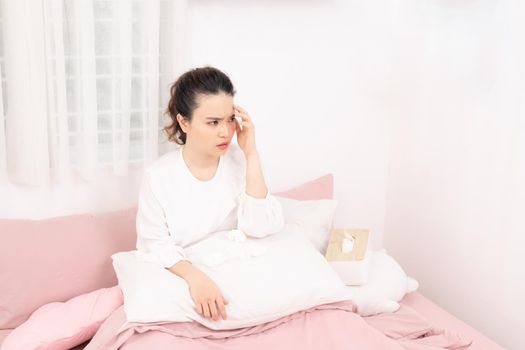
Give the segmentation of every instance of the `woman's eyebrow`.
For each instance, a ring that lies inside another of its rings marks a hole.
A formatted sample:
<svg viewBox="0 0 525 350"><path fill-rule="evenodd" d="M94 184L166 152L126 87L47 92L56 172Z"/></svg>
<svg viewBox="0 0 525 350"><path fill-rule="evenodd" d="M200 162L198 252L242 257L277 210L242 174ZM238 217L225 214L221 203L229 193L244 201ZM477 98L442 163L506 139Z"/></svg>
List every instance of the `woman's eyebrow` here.
<svg viewBox="0 0 525 350"><path fill-rule="evenodd" d="M205 119L210 120L222 120L225 118L213 117L208 117ZM232 114L232 115L228 117L233 117L236 115Z"/></svg>

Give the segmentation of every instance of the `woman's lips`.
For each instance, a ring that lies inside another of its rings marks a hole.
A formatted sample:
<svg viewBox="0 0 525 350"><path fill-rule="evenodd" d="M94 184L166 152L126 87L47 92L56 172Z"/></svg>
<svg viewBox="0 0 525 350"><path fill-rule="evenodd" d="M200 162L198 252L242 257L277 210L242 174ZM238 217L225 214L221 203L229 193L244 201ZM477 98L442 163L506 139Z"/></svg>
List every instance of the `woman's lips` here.
<svg viewBox="0 0 525 350"><path fill-rule="evenodd" d="M228 143L225 143L217 145L217 147L222 148L220 149L225 149L228 145Z"/></svg>

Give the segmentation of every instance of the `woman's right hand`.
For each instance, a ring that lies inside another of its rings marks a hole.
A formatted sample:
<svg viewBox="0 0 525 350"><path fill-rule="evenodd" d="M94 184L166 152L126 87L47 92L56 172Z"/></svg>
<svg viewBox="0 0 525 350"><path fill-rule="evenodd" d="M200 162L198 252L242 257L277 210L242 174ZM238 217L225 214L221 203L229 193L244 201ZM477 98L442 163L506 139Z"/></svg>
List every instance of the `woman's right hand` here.
<svg viewBox="0 0 525 350"><path fill-rule="evenodd" d="M203 272L197 269L195 269L190 276L187 276L186 280L189 286L191 296L196 306L196 309L199 314L204 317L212 320L217 321L220 315L225 320L227 316L225 307L229 302L222 294L220 290L213 280L210 278Z"/></svg>
<svg viewBox="0 0 525 350"><path fill-rule="evenodd" d="M190 261L186 260L181 260L168 269L168 270L177 275L185 280L189 287L191 296L195 304L197 312L202 316L217 321L220 314L224 320L227 318L225 305L230 302L224 297L223 297L218 287L211 278L208 277L204 272L192 265Z"/></svg>

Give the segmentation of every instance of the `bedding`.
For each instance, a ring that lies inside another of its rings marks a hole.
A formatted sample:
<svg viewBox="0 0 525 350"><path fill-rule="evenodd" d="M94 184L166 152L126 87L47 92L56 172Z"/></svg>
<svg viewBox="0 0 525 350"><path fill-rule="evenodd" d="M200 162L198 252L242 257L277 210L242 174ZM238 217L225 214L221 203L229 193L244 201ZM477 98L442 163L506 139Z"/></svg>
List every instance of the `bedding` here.
<svg viewBox="0 0 525 350"><path fill-rule="evenodd" d="M403 350L466 349L472 340L434 327L411 308L403 306L394 314L372 316L368 318L364 318L355 313L355 306L350 300L317 306L291 314L267 323L251 327L230 330L214 331L196 322L146 323L128 323L122 307L116 310L104 323L99 331L85 349L90 350L117 350L155 349L200 350L240 349L307 350L330 349Z"/></svg>
<svg viewBox="0 0 525 350"><path fill-rule="evenodd" d="M409 307L396 307L397 312L384 312L363 319L358 313L358 305L350 298L355 298L355 290L342 301L318 301L310 305L304 303L294 310L282 306L289 306L299 296L307 296L310 292L295 281L287 285L285 279L273 281L277 267L286 272L283 277L308 272L312 280L322 280L324 276L312 273L308 262L312 257L301 260L301 253L311 251L326 264L326 260L313 247L300 228L287 226L287 230L262 239L255 239L255 244L266 244L269 253L281 248L287 260L282 260L277 264L259 259L266 254L255 254L261 266L247 274L238 273L235 268L250 265L250 246L243 245L250 239L232 239L236 236L227 232L221 232L186 249L191 260L215 280L222 277L233 276L230 281L217 281L221 288L227 286L225 295L230 301L228 312L229 320L209 321L196 313L184 281L179 278L179 286L165 285L157 280L155 271L146 269L141 272L141 263L130 264L131 252L115 253L115 267L119 281L124 290L125 305L107 320L94 338L88 349L116 349L127 343L131 349L153 347L160 348L170 346L178 349L221 348L226 342L230 348L262 347L316 349L328 335L334 349L364 348L369 349L463 349L471 344L471 340L434 326ZM371 272L378 269L378 278L384 273L390 274L387 285L377 282L377 287L393 300L400 300L406 291L407 278L401 268L386 252L376 252L378 257L371 267ZM269 289L260 288L265 285L249 279L254 276L261 278L259 268L269 268ZM206 259L218 252L227 252L228 259L219 260L210 265ZM270 318L252 317L263 314L274 306L278 312ZM377 296L377 290L362 288L362 296ZM165 282L178 280L169 271L163 271ZM221 275L212 269L218 266L228 266ZM252 296L244 305L231 301ZM290 261L290 256L299 258L297 268ZM138 311L149 316L143 317L129 317ZM283 328L277 331L280 337L271 337L272 329ZM268 299L260 299L267 293L276 293ZM291 299L287 299L287 294L290 290L294 292ZM166 295L150 294L152 290ZM272 240L276 243L273 247L267 243ZM322 310L324 316L319 318L317 314ZM284 289L274 291L275 285ZM306 338L301 338L300 334L309 334ZM150 268L159 268L152 263ZM349 339L353 331L357 333ZM397 288L404 283L404 288Z"/></svg>
<svg viewBox="0 0 525 350"><path fill-rule="evenodd" d="M260 342L278 350L282 348L291 349L314 349L324 348L343 349L401 349L427 349L432 349L425 341L445 340L441 345L451 345L449 336L460 335L454 339L463 342L473 341L470 350L503 350L503 348L479 332L450 314L416 291L408 294L400 302L401 307L397 312L365 317L358 316L355 306L337 307L321 305L289 315L265 324L231 331L205 329L209 334L201 333L201 337L187 338L170 334L172 323L154 324L130 324L120 332L112 326L124 327L125 315L122 305L104 321L88 349L103 349L97 345L100 340L115 340L117 336L125 335L121 349L127 350L157 348L197 349L254 348ZM39 234L53 226L57 228L61 244L54 244L55 240L49 242L23 237L15 242L29 249L20 250L7 235L1 235L0 257L5 258L0 266L12 266L13 261L26 260L21 252L29 256L39 249L44 249L49 253L44 270L49 270L52 263L57 262L52 257L64 253L62 244L72 247L66 253L78 258L81 264L75 267L68 266L68 272L56 266L57 275L41 275L46 279L44 285L60 287L60 296L55 292L46 294L45 298L34 298L36 289L42 285L37 278L34 287L23 286L27 293L19 288L19 281L27 282L28 274L17 266L17 274L5 274L5 268L0 275L0 284L10 293L14 291L15 298L10 300L32 301L25 305L8 303L5 293L0 299L0 329L0 344L13 330L9 323L16 316L19 324L25 319L15 315L24 314L26 319L32 311L47 302L67 299L94 289L113 285L116 281L109 256L115 252L133 248L135 236L134 225L136 207L129 210L106 214L70 216L49 223L42 221L0 219L0 231L13 230L33 231ZM329 174L290 190L273 194L282 197L302 200L333 199L333 176ZM391 339L396 326L404 324L397 319L406 310L413 310L416 314L408 314L415 317L409 325L419 326L420 339L410 338L409 329L397 333L408 335L406 343L398 338ZM77 226L98 238L94 241L87 242L82 239L90 236L84 233L77 235L69 229ZM202 331L203 326L192 321L179 324L175 327L196 327ZM84 277L83 285L72 283L65 285L64 281L77 281L71 274ZM424 333L425 325L429 330L429 323L422 323L421 318L430 320L435 336L428 332ZM84 249L97 245L107 247L108 250ZM13 257L8 250L13 251L14 246L18 257ZM228 336L226 332L239 331L235 336ZM84 348L85 343L73 348L79 350ZM96 251L96 264L93 265L93 255ZM380 324L374 324L373 320L380 320ZM177 329L182 335L185 329ZM249 335L242 337L242 331ZM41 225L36 231L36 223Z"/></svg>
<svg viewBox="0 0 525 350"><path fill-rule="evenodd" d="M288 190L273 193L274 196L299 200L308 200L329 199L333 199L333 185L334 179L333 174L329 173L322 176L295 187Z"/></svg>
<svg viewBox="0 0 525 350"><path fill-rule="evenodd" d="M14 329L1 329L0 332L0 350L2 344L7 337L13 330Z"/></svg>
<svg viewBox="0 0 525 350"><path fill-rule="evenodd" d="M136 238L135 221L137 206L127 209L107 213L87 214L79 214L35 220L27 219L0 219L0 284L2 288L0 295L0 344L14 328L25 322L36 309L48 303L65 301L82 294L102 288L114 286L117 282L110 256L116 252L134 249ZM327 174L286 191L275 193L273 195L295 199L330 199L333 195L333 174ZM39 269L34 269L35 262L39 265Z"/></svg>
<svg viewBox="0 0 525 350"><path fill-rule="evenodd" d="M66 302L55 302L44 305L31 314L30 318L11 332L4 340L2 349L7 350L11 349L15 350L67 350L92 338L104 320L116 309L122 304L122 293L119 286L104 288L72 298Z"/></svg>
<svg viewBox="0 0 525 350"><path fill-rule="evenodd" d="M133 249L136 240L135 225L136 207L107 213L74 215L37 220L19 219L0 219L0 284L2 291L0 295L0 329L12 329L25 322L36 309L47 303L66 301L76 296L102 288L107 288L115 285L117 281L111 265L110 255L119 251Z"/></svg>
<svg viewBox="0 0 525 350"><path fill-rule="evenodd" d="M405 296L400 303L402 308L408 306L422 317L430 322L436 327L442 329L446 329L450 332L459 334L462 339L472 340L472 344L465 349L472 350L503 350L505 349L472 327L465 323L442 308L422 294L417 291ZM164 333L159 330L148 330L141 333L134 331L132 335L124 342L121 348L123 350L148 349L151 348L163 349L172 346L173 342L180 342L184 341L175 337L168 333ZM322 348L335 344L326 340L333 337L335 330L320 322L314 326L327 334L320 338L322 342ZM109 331L109 321L114 322L118 315L125 316L121 306L105 321L100 330L95 337L99 339L105 332ZM272 343L270 337L274 336L277 338L284 330L275 330L266 337L261 333L255 340L262 340L268 344ZM0 346L3 340L13 329L7 329L5 330L0 330ZM213 349L211 344L213 340L204 339L194 341L192 345L202 342L206 343ZM305 317L303 321L303 325L308 332L308 323L313 319L310 317ZM74 350L80 350L86 348L87 342L74 348ZM309 341L315 347L316 341L313 335ZM372 349L367 346L358 349ZM396 322L393 318L388 322ZM364 317L365 321L372 318ZM89 350L98 348L96 346L89 349ZM294 343L298 339L293 339ZM199 350L198 346L194 349ZM275 350L279 350L278 346Z"/></svg>
<svg viewBox="0 0 525 350"><path fill-rule="evenodd" d="M400 265L383 249L379 251L367 251L370 262L369 274L367 283L359 286L347 286L352 292L352 300L357 306L358 313L362 316L369 316L381 313L392 312L397 311L400 306L398 302L407 294L417 290L419 284L415 279L408 277Z"/></svg>
<svg viewBox="0 0 525 350"><path fill-rule="evenodd" d="M269 322L285 315L317 305L351 299L351 293L325 259L312 245L299 227L285 225L284 229L275 234L261 238L249 237L239 241L229 239L229 231L220 231L201 241L185 248L185 253L192 263L217 283L223 294L229 301L227 308L228 319L210 320L197 313L187 285L183 279L158 265L141 259L139 251L122 252L113 255L114 265L119 283L124 295L124 308L129 322L195 321L215 330L241 328Z"/></svg>
<svg viewBox="0 0 525 350"><path fill-rule="evenodd" d="M418 312L423 317L431 321L437 328L445 329L455 333L460 334L465 337L472 340L472 345L467 349L472 350L506 350L483 334L445 310L435 303L419 292L414 292L406 295L400 302L401 306L407 306Z"/></svg>
<svg viewBox="0 0 525 350"><path fill-rule="evenodd" d="M286 224L295 226L301 228L303 232L318 251L324 255L326 251L331 231L332 232L334 215L338 205L338 201L331 199L305 200L298 200L287 198L276 197L282 206L284 220Z"/></svg>

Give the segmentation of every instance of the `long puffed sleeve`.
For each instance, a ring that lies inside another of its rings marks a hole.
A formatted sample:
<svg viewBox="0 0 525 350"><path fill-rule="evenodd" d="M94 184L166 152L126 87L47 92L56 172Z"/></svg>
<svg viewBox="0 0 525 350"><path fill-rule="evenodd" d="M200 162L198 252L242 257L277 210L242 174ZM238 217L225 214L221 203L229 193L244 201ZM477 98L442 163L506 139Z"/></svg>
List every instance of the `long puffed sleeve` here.
<svg viewBox="0 0 525 350"><path fill-rule="evenodd" d="M262 237L279 232L283 229L284 225L283 211L281 203L272 195L268 192L265 198L255 198L247 194L243 188L242 194L241 192L237 213L238 221L238 229L244 231L248 236L257 237Z"/></svg>
<svg viewBox="0 0 525 350"><path fill-rule="evenodd" d="M166 221L164 211L153 191L151 185L151 178L148 172L145 171L138 202L138 208L136 220L137 240L137 249L144 260L156 263L168 268L182 260L187 260L182 247L175 244L174 238L170 235Z"/></svg>

